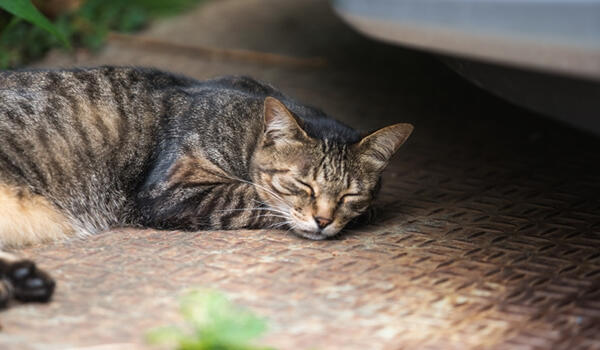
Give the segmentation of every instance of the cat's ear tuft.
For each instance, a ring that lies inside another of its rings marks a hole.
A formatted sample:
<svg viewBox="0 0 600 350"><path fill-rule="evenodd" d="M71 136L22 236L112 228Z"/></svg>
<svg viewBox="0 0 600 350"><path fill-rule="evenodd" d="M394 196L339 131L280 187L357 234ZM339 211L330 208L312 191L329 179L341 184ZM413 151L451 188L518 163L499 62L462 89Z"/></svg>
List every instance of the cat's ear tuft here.
<svg viewBox="0 0 600 350"><path fill-rule="evenodd" d="M376 170L381 171L387 164L389 160L408 138L414 129L413 125L406 123L399 123L378 130L364 137L358 144L358 148L361 160L372 166Z"/></svg>
<svg viewBox="0 0 600 350"><path fill-rule="evenodd" d="M272 141L279 140L300 140L308 137L307 135L291 112L286 108L284 104L274 97L267 97L264 102L264 126L265 138Z"/></svg>

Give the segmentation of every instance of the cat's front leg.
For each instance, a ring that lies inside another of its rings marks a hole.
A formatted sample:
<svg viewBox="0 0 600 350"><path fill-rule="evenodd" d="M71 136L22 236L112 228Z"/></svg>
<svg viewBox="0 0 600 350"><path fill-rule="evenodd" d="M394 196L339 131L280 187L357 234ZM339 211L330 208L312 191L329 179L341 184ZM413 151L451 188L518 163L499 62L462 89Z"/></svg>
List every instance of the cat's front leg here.
<svg viewBox="0 0 600 350"><path fill-rule="evenodd" d="M11 254L0 251L0 307L5 307L9 300L13 298L20 301L27 302L46 302L50 300L55 288L55 282L46 272L38 268L32 261L19 258Z"/></svg>
<svg viewBox="0 0 600 350"><path fill-rule="evenodd" d="M213 185L197 184L190 184L185 188L178 187L170 188L153 196L140 196L137 201L144 218L142 225L160 229L179 229L192 231L206 229L236 229L267 228L277 226L281 221L281 214L260 201L252 184L241 180L221 183Z"/></svg>

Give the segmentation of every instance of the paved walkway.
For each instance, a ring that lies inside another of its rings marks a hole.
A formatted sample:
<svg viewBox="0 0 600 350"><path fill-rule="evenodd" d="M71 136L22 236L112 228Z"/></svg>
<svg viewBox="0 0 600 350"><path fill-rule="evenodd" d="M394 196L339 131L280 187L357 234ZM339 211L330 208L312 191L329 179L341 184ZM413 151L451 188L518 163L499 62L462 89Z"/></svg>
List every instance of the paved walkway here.
<svg viewBox="0 0 600 350"><path fill-rule="evenodd" d="M221 290L238 302L269 319L270 331L263 342L281 349L575 349L600 348L600 140L506 104L468 84L430 56L371 42L344 26L323 1L265 0L225 0L208 3L181 17L160 22L142 35L187 46L258 50L299 57L322 57L328 61L326 67L294 66L270 62L259 63L183 49L167 50L155 45L130 45L116 39L96 57L80 52L75 59L53 52L40 66L116 64L155 66L202 79L225 74L246 74L270 82L303 101L317 106L363 130L401 121L415 123L416 131L386 172L378 222L351 231L337 239L320 242L307 241L276 231L204 232L188 233L145 230L115 230L84 240L24 249L20 254L34 258L57 278L58 288L53 302L47 305L18 305L1 314L0 349L55 349L121 343L120 349L144 348L142 334L151 327L177 321L176 299L187 287L200 286Z"/></svg>

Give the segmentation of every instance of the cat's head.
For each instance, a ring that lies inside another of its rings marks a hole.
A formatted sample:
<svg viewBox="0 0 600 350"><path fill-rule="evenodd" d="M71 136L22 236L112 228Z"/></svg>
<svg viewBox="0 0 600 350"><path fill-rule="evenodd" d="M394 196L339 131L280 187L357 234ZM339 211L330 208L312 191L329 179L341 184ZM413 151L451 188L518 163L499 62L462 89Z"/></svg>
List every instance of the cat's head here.
<svg viewBox="0 0 600 350"><path fill-rule="evenodd" d="M310 239L322 239L336 235L349 221L366 211L374 199L382 172L391 157L406 140L414 128L409 124L397 124L383 128L353 143L347 143L311 137L303 128L302 121L298 119L277 99L268 96L264 104L264 131L252 161L253 177L257 190L263 201L276 211L273 215L281 216L291 230L297 234Z"/></svg>

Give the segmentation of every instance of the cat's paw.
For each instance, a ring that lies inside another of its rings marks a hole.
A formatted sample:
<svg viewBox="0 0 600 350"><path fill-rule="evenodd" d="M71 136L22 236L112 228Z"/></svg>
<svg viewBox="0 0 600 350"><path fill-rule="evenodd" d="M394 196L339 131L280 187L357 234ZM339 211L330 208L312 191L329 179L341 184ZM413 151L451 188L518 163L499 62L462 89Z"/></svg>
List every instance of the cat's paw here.
<svg viewBox="0 0 600 350"><path fill-rule="evenodd" d="M10 264L5 275L12 286L14 298L18 300L28 302L32 301L37 302L47 302L51 297L55 288L55 282L47 273L42 270L38 269L34 263L28 260L21 260Z"/></svg>

